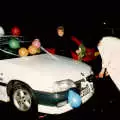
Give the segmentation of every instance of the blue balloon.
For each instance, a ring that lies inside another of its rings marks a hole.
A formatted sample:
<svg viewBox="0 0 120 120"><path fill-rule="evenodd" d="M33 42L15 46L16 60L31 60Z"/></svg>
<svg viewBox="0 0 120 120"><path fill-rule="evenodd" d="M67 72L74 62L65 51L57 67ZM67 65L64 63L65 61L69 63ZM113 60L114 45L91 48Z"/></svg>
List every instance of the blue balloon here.
<svg viewBox="0 0 120 120"><path fill-rule="evenodd" d="M72 90L69 90L68 95L68 102L71 106L72 108L76 108L80 107L80 106L82 102L81 96Z"/></svg>

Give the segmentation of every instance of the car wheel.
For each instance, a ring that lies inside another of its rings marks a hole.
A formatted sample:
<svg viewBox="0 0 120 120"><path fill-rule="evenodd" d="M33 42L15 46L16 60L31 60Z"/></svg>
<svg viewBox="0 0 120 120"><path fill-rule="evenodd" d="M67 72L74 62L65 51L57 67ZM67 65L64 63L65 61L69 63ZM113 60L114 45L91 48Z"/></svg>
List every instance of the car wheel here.
<svg viewBox="0 0 120 120"><path fill-rule="evenodd" d="M15 89L13 96L13 102L16 108L20 111L25 112L30 110L32 105L32 98L28 90L26 89L20 88L16 90Z"/></svg>
<svg viewBox="0 0 120 120"><path fill-rule="evenodd" d="M24 85L23 85L19 83L17 85L16 83L13 87L13 88L10 98L11 98L11 102L13 107L14 112L24 113L28 113L28 115L30 115L30 114L29 113L33 113L31 115L34 115L37 114L37 104L36 104L34 96L30 89Z"/></svg>

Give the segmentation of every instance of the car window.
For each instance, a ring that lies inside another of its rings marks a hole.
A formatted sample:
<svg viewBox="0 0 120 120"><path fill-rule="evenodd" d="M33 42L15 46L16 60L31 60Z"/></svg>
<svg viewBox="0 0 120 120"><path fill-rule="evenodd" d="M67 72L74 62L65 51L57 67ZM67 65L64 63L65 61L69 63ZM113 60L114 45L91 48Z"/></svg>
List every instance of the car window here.
<svg viewBox="0 0 120 120"><path fill-rule="evenodd" d="M28 48L32 43L32 41L25 41L22 36L18 37L8 36L2 36L4 37L0 37L0 60L7 59L17 58L20 57L18 53L18 50L23 47L28 49ZM13 38L17 39L20 43L20 48L16 49L14 49L10 48L9 44L9 40L12 38ZM36 55L46 53L41 49L40 48L40 53L34 54ZM29 56L31 56L30 54Z"/></svg>

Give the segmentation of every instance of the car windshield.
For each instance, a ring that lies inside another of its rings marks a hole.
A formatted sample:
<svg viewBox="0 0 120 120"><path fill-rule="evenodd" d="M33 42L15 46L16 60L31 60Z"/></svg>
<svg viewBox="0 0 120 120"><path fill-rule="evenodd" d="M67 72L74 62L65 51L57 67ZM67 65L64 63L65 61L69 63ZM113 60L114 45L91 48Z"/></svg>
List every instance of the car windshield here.
<svg viewBox="0 0 120 120"><path fill-rule="evenodd" d="M32 45L32 41L27 41L23 40L23 37L21 36L17 37L9 36L3 36L1 37L0 38L0 60L7 59L17 58L20 57L19 52L18 52L21 47L22 48L26 48L27 50L29 46ZM10 47L10 43L8 42L12 39L15 39L19 41L20 45L20 48L17 48L19 49L14 49ZM40 50L41 51L33 55L43 54L48 52L42 47L41 46ZM27 56L32 56L30 54Z"/></svg>

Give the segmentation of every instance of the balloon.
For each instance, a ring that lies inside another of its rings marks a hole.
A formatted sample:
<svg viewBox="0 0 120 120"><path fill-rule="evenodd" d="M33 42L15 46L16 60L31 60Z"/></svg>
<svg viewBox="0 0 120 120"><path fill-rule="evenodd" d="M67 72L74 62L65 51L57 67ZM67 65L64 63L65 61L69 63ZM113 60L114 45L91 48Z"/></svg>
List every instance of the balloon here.
<svg viewBox="0 0 120 120"><path fill-rule="evenodd" d="M12 35L19 36L21 32L19 28L16 26L12 28L11 31Z"/></svg>
<svg viewBox="0 0 120 120"><path fill-rule="evenodd" d="M32 43L32 47L33 46L37 48L40 48L40 44L41 46L40 41L39 39L35 39Z"/></svg>
<svg viewBox="0 0 120 120"><path fill-rule="evenodd" d="M4 30L2 26L0 26L0 37L1 37L5 34Z"/></svg>
<svg viewBox="0 0 120 120"><path fill-rule="evenodd" d="M37 50L37 53L40 53L41 52L39 47Z"/></svg>
<svg viewBox="0 0 120 120"><path fill-rule="evenodd" d="M12 38L9 42L9 47L13 49L17 49L20 48L20 44L18 40L14 38Z"/></svg>
<svg viewBox="0 0 120 120"><path fill-rule="evenodd" d="M32 46L29 46L28 50L31 55L32 53L32 55L37 53L37 48L31 45Z"/></svg>
<svg viewBox="0 0 120 120"><path fill-rule="evenodd" d="M25 48L20 48L18 52L20 53L18 54L22 57L25 56L29 56L27 55L29 54L27 49Z"/></svg>
<svg viewBox="0 0 120 120"><path fill-rule="evenodd" d="M76 108L80 107L81 103L82 103L81 96L74 91L73 90L69 90L68 95L68 102L71 106L72 108Z"/></svg>

